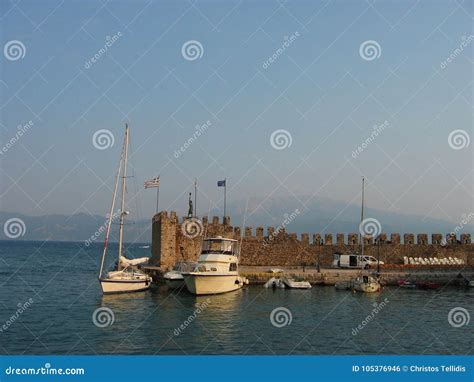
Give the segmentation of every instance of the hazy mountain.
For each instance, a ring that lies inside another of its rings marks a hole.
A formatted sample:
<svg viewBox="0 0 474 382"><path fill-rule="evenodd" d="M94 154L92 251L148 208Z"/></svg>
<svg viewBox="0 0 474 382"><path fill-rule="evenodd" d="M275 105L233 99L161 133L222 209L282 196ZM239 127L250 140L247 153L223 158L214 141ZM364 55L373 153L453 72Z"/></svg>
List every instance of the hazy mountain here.
<svg viewBox="0 0 474 382"><path fill-rule="evenodd" d="M266 200L262 198L250 198L246 200L231 203L227 205L227 214L231 216L233 225L241 225L245 215L245 225L254 227L261 226L265 227L272 226L280 226L288 215L296 216L288 226L287 232L328 233L344 233L357 232L360 219L361 207L357 204L351 204L326 198L317 198L308 200L309 196L298 196L299 201L293 197L273 197ZM453 231L458 223L411 214L403 214L369 208L365 208L365 218L375 218L381 223L382 231L388 233L447 233ZM474 227L470 225L459 232L472 232ZM222 212L214 210L209 215L217 215ZM306 204L305 208L300 201Z"/></svg>
<svg viewBox="0 0 474 382"><path fill-rule="evenodd" d="M6 233L10 232L10 236L17 233L12 225L18 221L12 221L7 225L8 219L21 219L24 223L25 229L21 228L21 222L17 226L24 234L19 236L16 240L40 240L63 241L86 241L99 242L104 240L106 224L106 218L98 215L90 215L82 213L70 216L60 215L27 216L20 214L5 212L0 212L0 222L2 226L0 233L0 239L9 239ZM151 219L135 221L130 219L126 221L125 234L125 240L128 242L138 242L142 243L151 241ZM118 218L113 221L110 241L118 241Z"/></svg>
<svg viewBox="0 0 474 382"><path fill-rule="evenodd" d="M306 203L307 197L302 196L298 198L307 204L306 208L293 197L253 198L246 200L231 202L227 207L227 214L231 216L231 225L240 226L245 219L245 225L254 227L261 226L265 227L272 226L276 227L283 223L286 217L293 215L292 222L286 226L287 232L304 233L344 233L357 232L360 216L360 206L356 204L349 204L327 198L314 199ZM6 235L7 228L5 224L9 219L18 218L24 222L25 230L24 234L16 240L88 241L102 241L104 237L106 218L98 215L76 214L71 216L59 215L29 216L5 212L0 212L0 222L2 226L0 233L0 239L9 239ZM376 218L381 224L383 233L447 233L455 230L456 224L443 220L408 214L402 214L368 208L365 211L365 218ZM151 219L144 219L136 221L128 218L125 233L125 241L130 242L151 242ZM116 220L112 227L111 241L118 241L118 225ZM473 232L473 225L469 225L459 232ZM209 213L209 217L218 216L221 212L216 210Z"/></svg>

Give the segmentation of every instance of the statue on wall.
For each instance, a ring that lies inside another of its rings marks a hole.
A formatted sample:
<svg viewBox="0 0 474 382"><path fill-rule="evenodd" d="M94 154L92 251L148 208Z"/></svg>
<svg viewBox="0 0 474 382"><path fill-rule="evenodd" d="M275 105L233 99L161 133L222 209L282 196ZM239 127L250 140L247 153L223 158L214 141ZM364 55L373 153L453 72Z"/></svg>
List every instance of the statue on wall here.
<svg viewBox="0 0 474 382"><path fill-rule="evenodd" d="M188 214L188 218L192 218L193 216L193 204L191 196L191 193L189 193L189 200L188 204L189 204Z"/></svg>

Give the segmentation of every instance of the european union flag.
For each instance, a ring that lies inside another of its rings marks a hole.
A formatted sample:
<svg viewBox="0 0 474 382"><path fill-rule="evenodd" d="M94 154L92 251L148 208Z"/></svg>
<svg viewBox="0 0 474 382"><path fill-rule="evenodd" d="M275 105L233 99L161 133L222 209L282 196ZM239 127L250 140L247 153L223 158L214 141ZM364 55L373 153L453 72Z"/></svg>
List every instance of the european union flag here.
<svg viewBox="0 0 474 382"><path fill-rule="evenodd" d="M226 185L226 180L220 180L222 181L218 181L217 184L218 187L225 187Z"/></svg>

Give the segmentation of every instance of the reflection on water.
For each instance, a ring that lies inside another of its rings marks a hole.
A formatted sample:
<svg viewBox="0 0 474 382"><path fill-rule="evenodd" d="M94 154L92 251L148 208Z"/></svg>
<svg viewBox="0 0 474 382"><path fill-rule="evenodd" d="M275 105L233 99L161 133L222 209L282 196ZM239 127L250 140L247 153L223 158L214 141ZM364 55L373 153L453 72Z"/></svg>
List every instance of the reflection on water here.
<svg viewBox="0 0 474 382"><path fill-rule="evenodd" d="M439 292L388 288L377 294L362 294L336 290L331 287L315 287L310 290L272 290L257 286L248 286L240 290L220 295L195 296L183 291L170 291L164 285L145 292L102 296L97 278L99 248L87 249L88 253L75 261L70 260L76 244L45 244L37 255L29 257L35 248L25 243L19 244L0 245L0 254L7 264L3 278L6 283L0 290L0 299L5 305L0 311L0 323L7 322L18 308L17 304L32 298L34 302L0 334L0 352L4 354L274 354L459 354L472 354L473 323L456 329L448 323L448 312L455 307L463 307L472 313L474 289L447 288ZM291 324L280 327L274 326L270 319L271 312L278 308L285 308L291 313ZM112 312L113 318L110 325L94 325L94 315L106 308ZM382 301L389 301L370 319L366 319ZM363 329L355 330L361 323ZM95 264L89 258L97 258Z"/></svg>

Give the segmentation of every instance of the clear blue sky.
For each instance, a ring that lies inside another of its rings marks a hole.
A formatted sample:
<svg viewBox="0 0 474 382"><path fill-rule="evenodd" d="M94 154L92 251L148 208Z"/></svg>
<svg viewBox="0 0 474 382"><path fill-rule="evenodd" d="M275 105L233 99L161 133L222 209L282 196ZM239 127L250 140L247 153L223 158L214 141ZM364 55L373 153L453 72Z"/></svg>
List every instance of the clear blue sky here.
<svg viewBox="0 0 474 382"><path fill-rule="evenodd" d="M87 212L105 215L109 207L113 179L126 121L131 122L132 160L139 189L145 179L161 174L161 207L184 213L193 178L199 176L201 214L218 202L223 190L216 187L216 181L227 176L229 200L245 200L246 195L265 197L269 195L325 196L344 201L358 200L361 173L368 179L367 192L371 207L447 219L456 222L472 210L472 143L462 150L453 150L447 142L451 131L462 128L472 139L472 63L473 57L472 2L464 1L287 1L242 2L238 1L57 1L0 2L2 48L13 39L24 43L25 57L13 61L1 55L1 138L3 146L17 134L17 126L31 121L35 124L0 157L0 210L31 214ZM93 134L101 128L113 132L116 144L105 150L97 150L92 143ZM279 128L290 132L292 145L277 151L270 145L270 135ZM194 134L196 125L211 121L211 126L177 159L173 154ZM390 125L354 160L352 152L385 120ZM202 44L202 56L194 60L184 59L181 46L191 39ZM378 43L380 56L372 60L363 59L358 48L370 39ZM154 191L145 191L138 196L145 215L154 210ZM85 64L119 31L118 39L88 69ZM442 69L442 64L462 43L464 36L470 42ZM281 54L276 53L287 37L291 41ZM276 61L264 65L275 52Z"/></svg>

